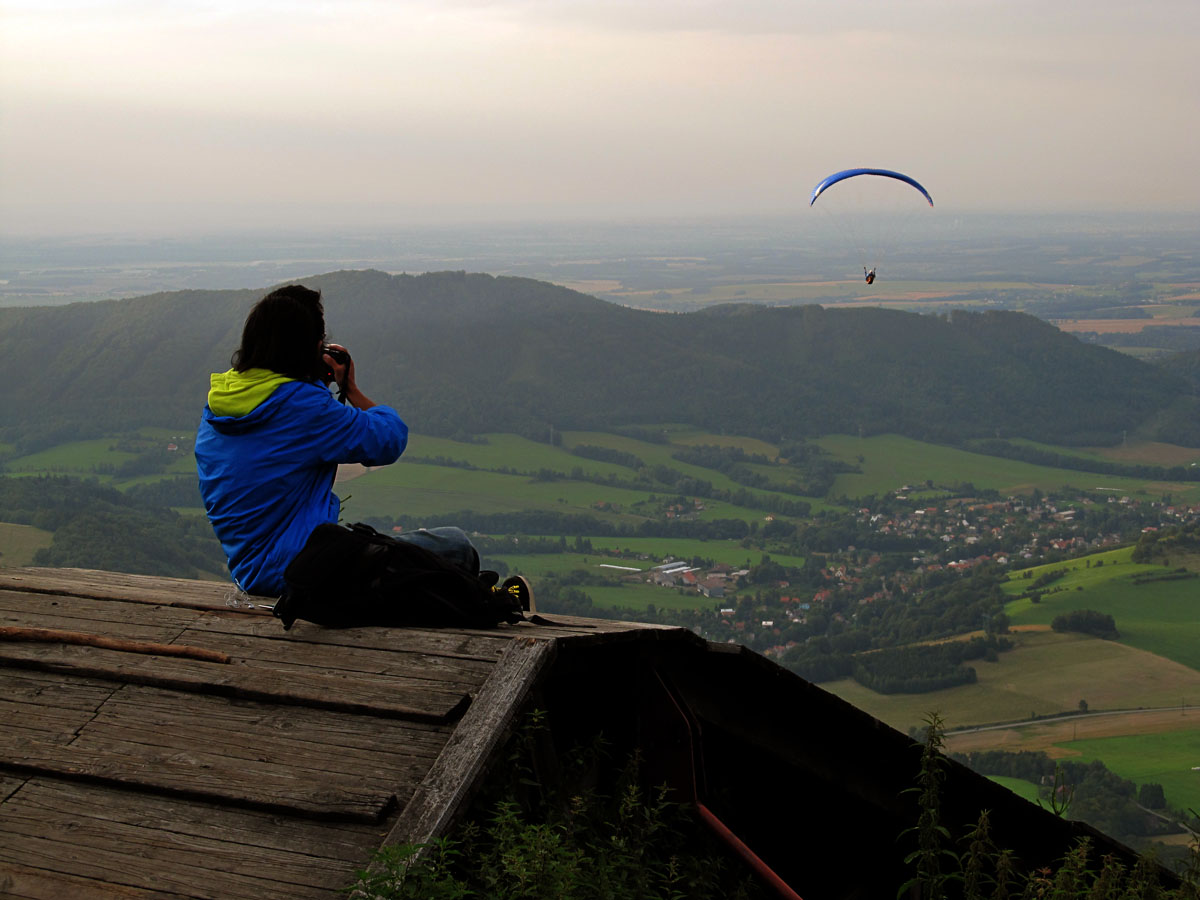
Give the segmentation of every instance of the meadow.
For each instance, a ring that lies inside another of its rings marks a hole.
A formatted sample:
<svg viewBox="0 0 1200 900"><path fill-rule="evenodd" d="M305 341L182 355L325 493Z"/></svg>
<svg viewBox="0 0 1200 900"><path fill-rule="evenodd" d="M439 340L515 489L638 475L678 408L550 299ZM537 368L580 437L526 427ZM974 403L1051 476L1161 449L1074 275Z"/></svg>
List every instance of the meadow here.
<svg viewBox="0 0 1200 900"><path fill-rule="evenodd" d="M1200 482L1166 482L1082 472L1005 459L892 435L858 437L847 435L832 435L817 439L816 443L843 461L858 464L863 472L839 474L830 492L831 496L860 497L888 493L903 485L923 485L929 480L939 487L971 483L976 489L993 489L1004 495L1031 493L1035 488L1047 493L1068 486L1089 492L1104 491L1124 495L1149 495L1156 498L1168 493L1178 501L1200 502ZM1059 452L1068 453L1072 451L1059 448Z"/></svg>
<svg viewBox="0 0 1200 900"><path fill-rule="evenodd" d="M992 775L988 776L990 780L1007 788L1028 801L1035 803L1039 802L1039 791L1037 785L1023 779L1005 776Z"/></svg>
<svg viewBox="0 0 1200 900"><path fill-rule="evenodd" d="M1178 705L1174 708L1159 710L1136 710L1114 715L1083 715L983 732L965 732L947 735L946 746L951 752L966 752L983 749L1044 752L1053 759L1067 759L1085 763L1100 759L1111 771L1138 784L1157 783L1162 785L1169 805L1177 809L1200 809L1200 772L1192 768L1200 765L1200 707Z"/></svg>
<svg viewBox="0 0 1200 900"><path fill-rule="evenodd" d="M1084 635L1037 631L1018 631L1010 635L1017 647L999 655L997 662L978 660L969 663L977 671L977 683L925 694L878 695L849 678L820 685L903 732L920 725L930 711L940 712L949 730L1077 711L1082 699L1091 711L1178 706L1183 703L1200 705L1200 672L1180 663L1125 644ZM979 746L1000 747L1007 739L1000 730L981 737Z"/></svg>
<svg viewBox="0 0 1200 900"><path fill-rule="evenodd" d="M52 533L26 525L0 523L0 566L11 567L31 565L37 550L47 548L51 545L53 537Z"/></svg>
<svg viewBox="0 0 1200 900"><path fill-rule="evenodd" d="M1198 580L1133 582L1164 573L1164 566L1132 563L1132 548L1128 547L1060 563L1036 567L1003 585L1003 591L1016 598L1034 579L1051 571L1067 571L1036 604L1027 598L1014 599L1006 605L1017 649L1001 654L997 662L974 661L978 683L926 695L876 695L849 679L824 686L893 726L907 730L931 710L941 712L951 730L997 722L1017 722L1058 712L1079 713L1082 700L1090 714L982 730L952 732L946 737L948 749L1044 750L1053 756L1102 760L1111 770L1138 783L1162 783L1169 803L1176 808L1200 808L1200 773L1190 769L1200 763L1200 628L1196 618L1200 587ZM1048 630L1053 617L1073 609L1090 609L1113 615L1122 637L1116 641ZM1119 715L1094 715L1105 710L1127 710Z"/></svg>
<svg viewBox="0 0 1200 900"><path fill-rule="evenodd" d="M668 561L701 559L738 568L751 566L761 561L764 555L759 551L747 551L738 540L675 540L663 538L594 538L589 538L593 553L522 554L518 538L512 550L487 554L487 558L499 558L514 572L536 579L548 576L562 576L577 572L614 582L607 584L588 584L582 588L598 607L644 610L650 606L660 609L683 609L716 608L726 605L726 601L706 598L694 592L644 583L652 567ZM769 554L772 560L787 566L803 566L804 558L783 554ZM603 554L604 549L623 554L619 556Z"/></svg>
<svg viewBox="0 0 1200 900"><path fill-rule="evenodd" d="M508 434L488 434L480 444L414 434L401 464L377 470L347 493L355 494L354 514L434 516L459 510L504 511L523 508L558 509L565 506L592 511L606 503L627 510L648 499L652 492L615 488L571 478L573 473L592 479L632 479L637 473L627 466L580 457L569 451L584 444L630 454L650 467L662 465L730 492L742 487L722 473L672 459L679 449L701 445L734 447L775 461L779 446L747 437L714 434L678 425L658 426L670 442L654 443L615 434L565 431L559 447ZM1085 473L1004 459L893 435L870 436L828 435L814 441L836 458L862 470L838 475L829 496L855 498L893 492L906 485L922 486L928 481L943 489L967 483L1009 494L1054 490L1069 485L1085 490L1157 497L1168 493L1180 501L1200 502L1200 482L1176 483ZM115 481L102 470L130 460L136 455L116 448L117 437L65 443L34 454L4 460L9 474L69 474ZM1048 449L1109 459L1177 465L1197 460L1196 451L1160 444L1079 450ZM775 463L750 467L777 486L800 476L790 465ZM762 520L761 511L732 508L713 502L702 519L733 517ZM828 500L754 488L754 492L810 503L814 512L832 508ZM191 440L170 429L140 429L139 436L146 441ZM195 469L189 453L181 452L165 474L189 474ZM538 473L552 473L555 481L530 480Z"/></svg>
<svg viewBox="0 0 1200 900"><path fill-rule="evenodd" d="M1059 745L1072 758L1084 762L1102 760L1109 769L1138 784L1157 783L1162 785L1168 804L1178 810L1200 809L1200 725L1191 728L1149 735L1125 735L1065 742Z"/></svg>
<svg viewBox="0 0 1200 900"><path fill-rule="evenodd" d="M1073 456L1094 461L1117 462L1135 465L1150 465L1166 467L1200 465L1200 450L1192 448L1158 442L1138 441L1111 447L1091 447L1071 448L1067 451ZM1055 453L1065 452L1063 448L1026 439L1014 439L1010 443Z"/></svg>
<svg viewBox="0 0 1200 900"><path fill-rule="evenodd" d="M1120 634L1120 643L1164 657L1200 671L1200 578L1148 582L1143 579L1170 574L1172 566L1138 564L1131 561L1132 548L1125 548L1054 565L1040 566L1029 571L1034 579L1048 571L1066 569L1066 575L1048 586L1051 592L1044 594L1036 604L1029 599L1015 599L1005 606L1012 625L1049 625L1057 615L1079 609L1090 609L1113 616ZM1014 596L1024 590L1030 582L1018 577L1004 585L1004 590Z"/></svg>

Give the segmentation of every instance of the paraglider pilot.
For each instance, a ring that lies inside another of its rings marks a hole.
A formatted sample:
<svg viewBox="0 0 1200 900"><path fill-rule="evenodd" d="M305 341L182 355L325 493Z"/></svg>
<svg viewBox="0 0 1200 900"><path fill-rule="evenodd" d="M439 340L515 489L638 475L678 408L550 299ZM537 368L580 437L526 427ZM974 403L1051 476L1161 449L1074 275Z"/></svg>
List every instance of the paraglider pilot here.
<svg viewBox="0 0 1200 900"><path fill-rule="evenodd" d="M873 284L876 277L876 270L873 266L869 271L864 266L864 274L865 282L869 285Z"/></svg>

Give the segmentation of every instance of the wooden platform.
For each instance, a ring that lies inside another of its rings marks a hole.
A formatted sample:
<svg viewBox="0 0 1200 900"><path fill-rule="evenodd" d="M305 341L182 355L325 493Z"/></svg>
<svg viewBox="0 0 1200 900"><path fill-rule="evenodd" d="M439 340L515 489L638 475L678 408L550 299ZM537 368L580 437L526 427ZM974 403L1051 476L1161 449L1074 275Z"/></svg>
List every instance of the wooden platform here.
<svg viewBox="0 0 1200 900"><path fill-rule="evenodd" d="M690 636L684 631L630 623L555 617L555 627L522 623L493 630L369 629L326 630L300 621L287 632L256 599L238 598L230 585L83 570L0 568L0 872L0 896L19 898L220 898L258 900L335 897L386 843L422 841L442 833L477 785L519 709L563 641L601 642Z"/></svg>

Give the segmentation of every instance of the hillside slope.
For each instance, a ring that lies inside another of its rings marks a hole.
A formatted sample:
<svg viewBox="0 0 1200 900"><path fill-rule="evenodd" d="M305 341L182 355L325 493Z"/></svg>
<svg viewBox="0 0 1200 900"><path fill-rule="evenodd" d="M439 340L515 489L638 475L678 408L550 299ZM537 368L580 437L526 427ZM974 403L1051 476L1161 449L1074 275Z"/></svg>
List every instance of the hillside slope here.
<svg viewBox="0 0 1200 900"><path fill-rule="evenodd" d="M713 430L779 438L835 432L896 432L921 439L955 441L978 436L1026 437L1054 443L1112 443L1128 431L1200 446L1194 398L1184 378L1110 350L1086 345L1031 316L1005 312L965 313L936 317L884 310L731 305L683 315L629 309L543 282L458 272L394 276L370 270L329 273L304 280L324 293L330 336L352 349L367 393L395 405L415 429L436 435L501 430L541 437L556 429L602 429L638 423L682 422ZM211 371L226 369L246 312L260 291L190 291L66 307L0 310L0 351L8 364L9 390L0 395L0 419L22 443L45 441L53 434L157 423L183 426L197 420Z"/></svg>

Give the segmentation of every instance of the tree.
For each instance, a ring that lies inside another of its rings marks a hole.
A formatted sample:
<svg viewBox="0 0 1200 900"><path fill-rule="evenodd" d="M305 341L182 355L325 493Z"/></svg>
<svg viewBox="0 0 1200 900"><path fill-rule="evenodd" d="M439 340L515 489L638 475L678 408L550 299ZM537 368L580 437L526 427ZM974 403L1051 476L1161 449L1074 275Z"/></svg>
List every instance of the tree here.
<svg viewBox="0 0 1200 900"><path fill-rule="evenodd" d="M1149 809L1161 809L1166 807L1166 802L1164 792L1161 784L1155 783L1145 783L1140 786L1138 796L1138 803L1143 806Z"/></svg>

